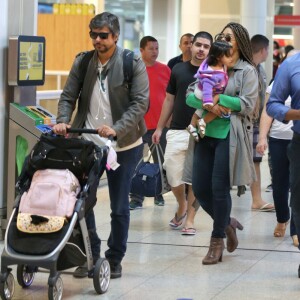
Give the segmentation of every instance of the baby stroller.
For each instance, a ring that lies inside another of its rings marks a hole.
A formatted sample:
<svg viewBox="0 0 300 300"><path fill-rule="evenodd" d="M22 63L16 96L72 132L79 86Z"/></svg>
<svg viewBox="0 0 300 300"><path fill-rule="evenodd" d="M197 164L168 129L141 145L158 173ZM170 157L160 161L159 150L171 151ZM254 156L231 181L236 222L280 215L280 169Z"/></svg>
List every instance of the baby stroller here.
<svg viewBox="0 0 300 300"><path fill-rule="evenodd" d="M42 134L40 139L25 160L21 174L16 185L17 195L5 235L4 248L1 258L0 293L1 299L11 299L14 292L14 277L9 266L17 264L17 281L20 286L27 288L33 283L34 277L39 267L50 271L48 279L48 299L62 299L63 283L59 271L64 270L87 263L90 278L93 278L94 289L100 295L107 291L110 281L110 269L109 262L104 258L100 258L94 263L85 217L86 213L96 204L96 198L89 194L91 186L97 184L104 171L110 144L110 139L105 147L99 147L92 142L76 138L67 138L50 133ZM34 173L38 170L47 170L50 169L70 170L77 178L82 189L75 199L76 203L71 216L59 231L48 233L32 233L22 232L18 229L17 225L20 202L23 193L29 189ZM69 129L69 132L78 133L97 133L97 130L85 129Z"/></svg>

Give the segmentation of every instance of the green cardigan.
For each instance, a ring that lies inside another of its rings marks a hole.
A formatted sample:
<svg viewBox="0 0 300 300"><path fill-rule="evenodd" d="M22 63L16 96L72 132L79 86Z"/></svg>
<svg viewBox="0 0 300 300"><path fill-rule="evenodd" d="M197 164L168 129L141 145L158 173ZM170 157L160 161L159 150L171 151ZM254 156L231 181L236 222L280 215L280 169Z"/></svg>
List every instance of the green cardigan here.
<svg viewBox="0 0 300 300"><path fill-rule="evenodd" d="M230 118L224 118L216 117L214 120L206 124L205 135L210 137L223 139L226 138L230 129ZM240 99L237 97L228 96L220 93L219 98L219 105L229 108L233 111L241 111ZM195 97L194 93L190 93L187 97L186 101L187 105L198 109L202 109L202 101ZM205 109L203 112L203 117L208 113Z"/></svg>

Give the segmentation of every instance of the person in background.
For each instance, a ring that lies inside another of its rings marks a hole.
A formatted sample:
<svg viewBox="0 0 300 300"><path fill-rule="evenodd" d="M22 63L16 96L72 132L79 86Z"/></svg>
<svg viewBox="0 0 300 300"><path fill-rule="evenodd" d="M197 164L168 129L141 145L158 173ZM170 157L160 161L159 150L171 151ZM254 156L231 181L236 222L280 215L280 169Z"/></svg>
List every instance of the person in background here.
<svg viewBox="0 0 300 300"><path fill-rule="evenodd" d="M258 143L256 147L258 152L263 155L269 144L269 150L272 166L272 176L274 185L273 188L273 196L276 212L277 224L274 230L274 237L284 237L290 219L290 234L292 238L294 246L298 246L299 244L295 226L293 220L293 213L290 217L289 202L289 190L290 186L289 175L289 171L290 165L287 154L287 150L293 135L292 126L292 121L285 124L274 119L267 115L266 110L266 106L264 106L260 122L260 131ZM266 105L274 83L273 81L267 89L267 94L265 104ZM285 102L285 106L291 107L291 99L289 96ZM299 52L300 51L291 51L288 56L288 57Z"/></svg>
<svg viewBox="0 0 300 300"><path fill-rule="evenodd" d="M149 109L144 118L148 129L146 133L143 137L143 142L148 144L149 148L152 145L152 136L157 126L163 104L166 94L166 90L170 77L171 71L168 66L157 61L159 53L159 43L153 36L144 36L140 42L140 50L142 59L145 63L149 81L149 92L150 104ZM144 197L140 195L131 194L130 209L133 210L138 208L142 208ZM167 128L164 128L162 134L160 141L161 147L164 153L166 145L166 134ZM157 195L154 199L154 204L160 206L164 206L164 199L162 195ZM153 155L154 162L158 164L158 159L155 151L154 150ZM163 157L161 159L163 163Z"/></svg>
<svg viewBox="0 0 300 300"><path fill-rule="evenodd" d="M290 51L294 50L294 46L290 45L286 45L288 46L285 46L284 51L284 55L280 63L281 63L287 58Z"/></svg>
<svg viewBox="0 0 300 300"><path fill-rule="evenodd" d="M270 151L268 154L268 163L270 171L271 183L267 186L265 191L268 192L273 192L272 183L272 169L271 160ZM289 53L293 50L294 50L294 46L290 45L286 45L284 49L285 49L285 54L283 58L281 60L280 64L287 58ZM270 85L273 82L274 78L272 78L270 82Z"/></svg>
<svg viewBox="0 0 300 300"><path fill-rule="evenodd" d="M179 46L181 53L180 55L173 58L169 60L168 65L171 70L172 70L174 66L178 63L185 62L191 60L192 56L191 48L194 35L190 33L186 33L181 36ZM171 123L172 115L171 115L166 125L169 129ZM185 184L185 189L186 197L188 194L189 184ZM190 220L191 220L190 224L193 224L193 217L191 217ZM192 228L192 232L194 233L195 232L194 228ZM188 214L188 218L189 220L189 215Z"/></svg>
<svg viewBox="0 0 300 300"><path fill-rule="evenodd" d="M282 59L282 55L279 43L275 40L273 42L273 73L271 82L275 77L276 73L280 63Z"/></svg>
<svg viewBox="0 0 300 300"><path fill-rule="evenodd" d="M72 127L77 128L98 129L98 135L82 134L83 138L91 141L100 146L105 145L109 136L114 136L112 146L117 153L117 161L120 165L116 170L111 169L106 171L108 184L111 212L111 231L107 242L108 248L105 252L105 256L109 262L111 270L111 278L118 278L122 276L122 269L121 262L126 252L130 217L129 206L129 194L132 176L143 148L142 137L147 132L144 117L149 105L149 91L148 78L144 62L138 57L134 55L133 64L133 74L132 83L129 87L122 72L123 64L123 49L116 45L119 38L120 28L118 17L108 12L104 12L91 19L89 26L92 43L95 49L94 54L89 63L84 81L80 82L81 74L81 64L85 53L78 55L75 59L63 91L59 100L58 106L57 123L53 129L56 134L65 135L70 127L72 115L77 103L78 109ZM96 230L94 211L90 210L86 217L86 221L91 241L91 248L94 264L100 256L100 247L101 241L98 236ZM84 277L88 275L86 266L79 266L74 273L74 277ZM95 186L91 186L89 196L96 197L98 181Z"/></svg>
<svg viewBox="0 0 300 300"><path fill-rule="evenodd" d="M290 204L299 242L300 232L300 171L299 173L300 165L300 99L300 52L291 57L287 58L281 65L277 72L269 99L266 105L267 114L271 117L286 124L288 121L293 120L293 125L292 127L293 135L292 139L287 148L287 155L290 164L289 167L290 193L291 192ZM286 106L285 101L290 95L291 99L291 107Z"/></svg>
<svg viewBox="0 0 300 300"><path fill-rule="evenodd" d="M194 81L194 77L200 65L207 56L212 43L212 37L208 32L202 31L197 33L194 37L192 45L192 58L190 61L179 63L172 69L171 76L167 89L167 94L163 106L157 128L152 137L153 143L159 143L164 128L171 115L173 115L170 127L166 135L167 141L164 166L166 170L167 178L178 204L178 207L174 217L170 220L169 224L172 229L178 229L183 226L187 213L190 214L188 228L193 228L194 217L197 212L194 205L195 199L191 185L189 185L187 197L185 191L185 183L182 178L185 165L185 161L188 150L189 138L190 136L186 129L189 124L195 109L186 105L186 92L189 85Z"/></svg>
<svg viewBox="0 0 300 300"><path fill-rule="evenodd" d="M197 212L200 207L199 201L195 198L193 193L187 193L192 183L193 158L194 153L195 141L193 136L190 136L189 141L188 148L185 159L183 170L182 180L185 184L186 193L188 201L188 205L187 216L180 233L184 236L190 236L196 234L196 229L194 225L194 220ZM190 92L190 90L194 88L195 84L197 84L197 81L190 83L186 92L187 97ZM205 52L206 56L209 53ZM197 99L197 104L199 101ZM211 41L212 43L212 36Z"/></svg>
<svg viewBox="0 0 300 300"><path fill-rule="evenodd" d="M180 39L180 42L179 47L182 53L180 55L173 58L168 61L168 66L172 71L172 69L177 63L184 62L191 60L192 55L191 50L192 43L194 35L190 33L185 33L187 34L182 35Z"/></svg>
<svg viewBox="0 0 300 300"><path fill-rule="evenodd" d="M214 99L218 103L209 110L219 117L206 125L214 128L207 128L206 135L195 144L192 184L195 195L201 206L213 219L213 229L211 234L210 245L207 253L201 264L208 265L216 264L222 260L224 248L224 238L227 237L227 252L234 252L238 245L236 229L242 230L243 226L235 219L231 217L231 211L232 203L230 191L230 187L234 185L239 186L251 184L256 178L252 155L252 119L258 96L258 79L256 69L252 56L250 39L247 29L238 23L232 22L226 25L216 39L226 41L232 45L231 63L228 67L228 83L223 94L214 95ZM228 112L223 106L231 108L231 117L224 119L220 117Z"/></svg>
<svg viewBox="0 0 300 300"><path fill-rule="evenodd" d="M273 192L272 183L272 168L270 152L268 154L268 163L270 171L271 183L267 186L265 191L268 192ZM289 53L293 50L294 50L294 46L290 45L286 45L288 46L285 46L285 54L280 63L281 63L287 58ZM273 82L274 78L271 79L270 84Z"/></svg>
<svg viewBox="0 0 300 300"><path fill-rule="evenodd" d="M253 57L253 61L256 66L259 81L258 92L258 102L257 104L259 108L258 113L254 118L253 131L253 159L256 172L257 180L250 186L252 197L252 202L251 209L255 211L266 212L274 211L275 209L273 203L267 203L262 199L261 190L261 178L260 165L262 161L262 155L256 151L256 146L258 142L259 130L259 125L260 117L263 107L265 100L266 84L266 74L264 69L261 64L266 61L269 51L269 42L268 38L260 34L256 34L251 39L251 45Z"/></svg>

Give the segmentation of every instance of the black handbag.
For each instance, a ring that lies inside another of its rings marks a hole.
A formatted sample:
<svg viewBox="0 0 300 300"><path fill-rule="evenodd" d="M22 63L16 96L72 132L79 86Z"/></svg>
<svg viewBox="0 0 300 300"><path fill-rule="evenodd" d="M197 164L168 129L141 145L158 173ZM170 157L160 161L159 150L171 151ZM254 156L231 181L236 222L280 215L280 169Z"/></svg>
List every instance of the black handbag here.
<svg viewBox="0 0 300 300"><path fill-rule="evenodd" d="M42 134L39 140L33 148L29 156L30 156L29 162L30 166L34 170L45 169L49 168L54 169L68 169L79 179L87 176L96 159L101 159L101 149L94 144L93 142L76 138L66 138L62 136L55 136L51 134Z"/></svg>
<svg viewBox="0 0 300 300"><path fill-rule="evenodd" d="M161 146L153 143L150 147L150 155L145 162L143 157L139 162L136 168L132 179L131 186L131 193L147 197L154 197L165 193L170 191L170 187L167 181L166 174L163 169L161 160L163 153ZM154 151L156 151L159 163L154 163L150 162L152 155Z"/></svg>

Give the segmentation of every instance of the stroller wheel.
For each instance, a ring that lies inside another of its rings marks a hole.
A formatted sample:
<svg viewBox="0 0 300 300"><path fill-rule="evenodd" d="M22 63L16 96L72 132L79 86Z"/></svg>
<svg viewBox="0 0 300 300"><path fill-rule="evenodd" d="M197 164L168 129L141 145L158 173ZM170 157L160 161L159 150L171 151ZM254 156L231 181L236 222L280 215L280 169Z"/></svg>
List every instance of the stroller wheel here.
<svg viewBox="0 0 300 300"><path fill-rule="evenodd" d="M4 300L8 300L12 299L14 293L15 287L14 278L13 274L9 272L9 273L5 281L6 282L0 282L0 291L1 299Z"/></svg>
<svg viewBox="0 0 300 300"><path fill-rule="evenodd" d="M93 282L95 291L99 294L101 294L105 293L108 289L110 281L110 266L108 261L104 258L99 258L101 259L98 259L95 265L93 277Z"/></svg>
<svg viewBox="0 0 300 300"><path fill-rule="evenodd" d="M60 300L62 299L63 289L63 282L60 276L57 277L57 278L54 286L49 286L48 291L48 299L51 300Z"/></svg>
<svg viewBox="0 0 300 300"><path fill-rule="evenodd" d="M29 287L32 283L34 279L35 274L33 268L26 265L18 265L17 268L17 279L18 283L21 287L25 288Z"/></svg>

